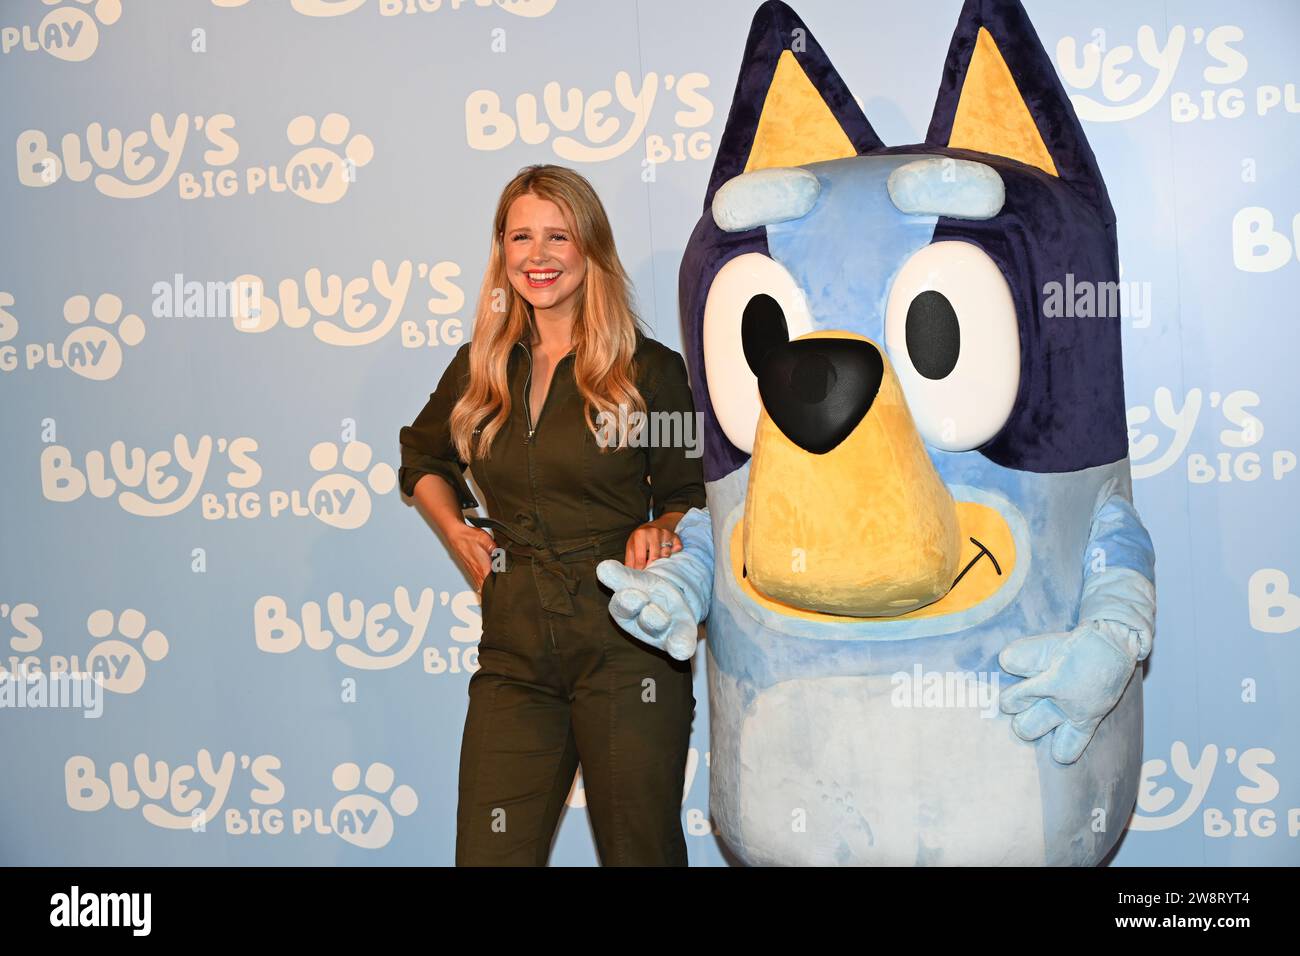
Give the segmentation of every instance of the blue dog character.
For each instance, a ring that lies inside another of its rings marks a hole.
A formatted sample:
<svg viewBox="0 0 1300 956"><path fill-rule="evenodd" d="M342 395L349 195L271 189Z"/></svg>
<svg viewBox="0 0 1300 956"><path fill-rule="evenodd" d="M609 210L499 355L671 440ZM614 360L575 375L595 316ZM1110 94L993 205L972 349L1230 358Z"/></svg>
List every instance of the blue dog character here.
<svg viewBox="0 0 1300 956"><path fill-rule="evenodd" d="M677 528L684 549L637 572L611 560L597 566L615 618L633 636L682 660L694 655L697 625L707 620L711 749L710 806L718 832L748 864L985 865L1096 865L1115 846L1135 803L1142 752L1141 677L1136 665L1150 653L1155 613L1153 546L1132 505L1120 338L1115 217L1088 141L1025 12L1015 0L967 0L954 35L925 144L886 148L803 22L784 2L769 0L756 11L703 209L680 266L679 293L696 407L703 413L708 508L689 511Z"/></svg>

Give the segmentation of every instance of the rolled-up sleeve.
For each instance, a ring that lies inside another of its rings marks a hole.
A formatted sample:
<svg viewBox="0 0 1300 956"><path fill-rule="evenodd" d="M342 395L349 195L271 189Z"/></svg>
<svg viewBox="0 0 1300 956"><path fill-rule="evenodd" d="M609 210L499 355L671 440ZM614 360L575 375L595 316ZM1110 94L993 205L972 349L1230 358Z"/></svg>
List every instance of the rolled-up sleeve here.
<svg viewBox="0 0 1300 956"><path fill-rule="evenodd" d="M439 475L454 489L462 509L477 508L479 504L462 474L468 465L459 456L451 439L450 424L451 412L462 392L468 372L468 352L470 343L466 342L460 348L444 372L436 388L412 424L401 427L399 435L401 462L398 474L399 485L403 494L411 496L418 481L425 474Z"/></svg>
<svg viewBox="0 0 1300 956"><path fill-rule="evenodd" d="M648 403L655 439L647 450L652 499L652 515L657 519L667 512L688 512L694 507L707 507L702 458L703 437L697 430L697 420L685 362L680 354L669 350L657 388ZM659 417L656 425L655 413L677 413Z"/></svg>

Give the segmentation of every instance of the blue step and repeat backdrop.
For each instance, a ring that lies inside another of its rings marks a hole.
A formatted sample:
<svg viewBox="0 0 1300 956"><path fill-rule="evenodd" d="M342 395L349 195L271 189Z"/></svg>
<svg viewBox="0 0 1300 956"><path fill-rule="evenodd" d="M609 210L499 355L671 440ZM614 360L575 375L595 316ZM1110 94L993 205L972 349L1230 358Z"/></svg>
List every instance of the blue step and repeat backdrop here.
<svg viewBox="0 0 1300 956"><path fill-rule="evenodd" d="M458 748L481 623L475 592L396 485L397 430L417 413L470 326L499 189L524 164L555 161L583 172L603 197L643 315L661 341L680 349L676 285L679 257L698 215L756 0L0 0L0 191L4 236L0 275L1 520L0 663L9 674L45 675L0 706L0 862L8 864L447 864L453 860ZM1159 627L1146 682L1145 764L1138 804L1115 864L1280 864L1300 862L1300 708L1293 685L1300 661L1300 379L1295 370L1300 272L1300 72L1294 54L1300 8L1293 0L1024 2L1091 137L1120 221L1126 384L1135 498L1158 551ZM960 0L902 3L799 0L795 4L889 145L923 140ZM693 865L725 862L708 820L708 719L704 652L696 658L698 710L682 811ZM579 775L556 839L553 864L595 863ZM102 676L99 695L62 674Z"/></svg>

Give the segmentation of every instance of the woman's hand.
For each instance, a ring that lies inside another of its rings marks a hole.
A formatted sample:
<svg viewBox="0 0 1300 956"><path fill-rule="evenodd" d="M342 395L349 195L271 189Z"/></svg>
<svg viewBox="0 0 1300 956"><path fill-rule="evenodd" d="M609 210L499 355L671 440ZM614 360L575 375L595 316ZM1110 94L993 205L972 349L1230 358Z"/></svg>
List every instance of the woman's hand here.
<svg viewBox="0 0 1300 956"><path fill-rule="evenodd" d="M678 512L664 513L664 515L635 529L629 537L625 550L624 563L627 567L640 570L652 561L674 554L682 549L682 542L673 530L684 513Z"/></svg>
<svg viewBox="0 0 1300 956"><path fill-rule="evenodd" d="M454 555L462 567L476 583L475 590L481 592L484 581L491 570L492 553L496 547L494 539L487 531L468 524L453 526L449 531L449 544Z"/></svg>

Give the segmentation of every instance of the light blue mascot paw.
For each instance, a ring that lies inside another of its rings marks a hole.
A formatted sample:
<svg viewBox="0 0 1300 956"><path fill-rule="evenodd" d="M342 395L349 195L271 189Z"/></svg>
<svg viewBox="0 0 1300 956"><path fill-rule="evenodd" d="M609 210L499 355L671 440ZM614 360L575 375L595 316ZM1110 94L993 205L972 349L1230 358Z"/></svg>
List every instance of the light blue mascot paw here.
<svg viewBox="0 0 1300 956"><path fill-rule="evenodd" d="M648 645L664 651L677 660L689 660L696 652L698 623L676 585L649 567L643 570L632 569L612 558L599 563L596 570L599 580L616 591L609 604L610 611L618 625L635 637Z"/></svg>
<svg viewBox="0 0 1300 956"><path fill-rule="evenodd" d="M1148 536L1128 499L1116 492L1113 481L1102 488L1089 542L1089 553L1109 559L1109 566L1086 565L1077 626L1070 632L1032 636L1009 643L999 654L999 664L1010 674L1027 678L1001 692L1001 710L1014 715L1012 729L1024 740L1035 740L1055 730L1050 753L1058 763L1072 764L1080 758L1103 719L1119 702L1138 663L1150 654L1155 628L1154 556Z"/></svg>
<svg viewBox="0 0 1300 956"><path fill-rule="evenodd" d="M1055 730L1050 753L1057 762L1070 765L1079 759L1101 722L1120 700L1138 662L1138 641L1131 627L1106 620L1090 621L1068 633L1054 633L1020 639L1006 646L998 657L1001 667L1010 674L1027 678L1001 692L1001 710L1015 714L1012 727L1022 739L1033 740Z"/></svg>
<svg viewBox="0 0 1300 956"><path fill-rule="evenodd" d="M672 556L651 561L643 570L629 568L620 561L609 559L599 562L596 568L597 578L615 592L609 604L611 614L622 629L648 645L664 651L677 660L687 660L694 656L697 645L698 624L707 616L712 594L712 575L713 547L711 521L708 510L693 508L678 522L676 531L683 544L683 549Z"/></svg>

